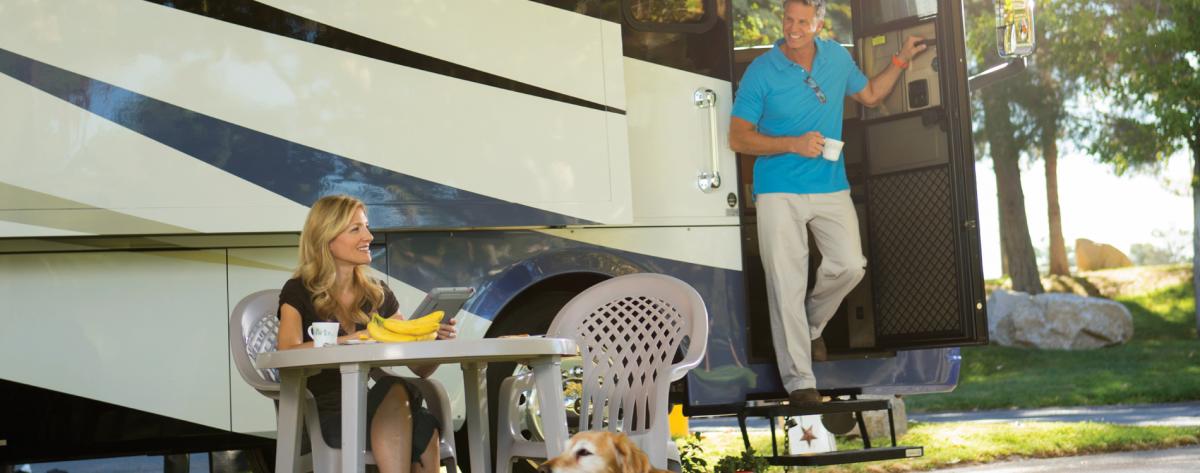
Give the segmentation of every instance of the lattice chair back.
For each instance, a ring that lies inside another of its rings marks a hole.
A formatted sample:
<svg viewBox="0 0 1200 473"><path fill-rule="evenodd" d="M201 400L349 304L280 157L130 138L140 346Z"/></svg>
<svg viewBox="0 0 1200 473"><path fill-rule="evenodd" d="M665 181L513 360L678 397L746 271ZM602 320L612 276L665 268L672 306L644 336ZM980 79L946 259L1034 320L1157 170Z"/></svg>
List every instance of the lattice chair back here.
<svg viewBox="0 0 1200 473"><path fill-rule="evenodd" d="M245 382L263 394L275 397L279 389L279 376L275 369L258 369L252 364L260 353L275 351L278 328L278 310L279 290L262 290L249 295L241 300L231 313L229 328L231 353L239 373Z"/></svg>
<svg viewBox="0 0 1200 473"><path fill-rule="evenodd" d="M582 357L583 381L580 411L580 430L605 430L626 432L650 455L652 464L664 464L669 436L667 425L668 408L667 397L670 382L681 377L700 362L707 342L707 311L698 293L687 283L666 275L641 273L613 278L590 288L574 298L558 313L548 332L548 336L573 338L578 343ZM681 346L686 350L683 360L672 363Z"/></svg>

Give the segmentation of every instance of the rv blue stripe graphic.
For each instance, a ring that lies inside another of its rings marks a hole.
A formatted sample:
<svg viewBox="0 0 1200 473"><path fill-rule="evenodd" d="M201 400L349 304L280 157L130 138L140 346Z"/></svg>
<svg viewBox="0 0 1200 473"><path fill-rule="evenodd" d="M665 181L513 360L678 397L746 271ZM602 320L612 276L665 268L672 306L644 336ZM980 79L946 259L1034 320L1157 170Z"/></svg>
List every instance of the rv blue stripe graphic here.
<svg viewBox="0 0 1200 473"><path fill-rule="evenodd" d="M501 200L411 176L290 141L215 118L94 79L0 48L0 72L124 127L303 205L308 206L324 195L339 193L355 196L368 204L372 225L380 229L584 225L594 222ZM418 159L436 159L429 155Z"/></svg>
<svg viewBox="0 0 1200 473"><path fill-rule="evenodd" d="M624 110L586 100L420 53L376 40L261 3L250 1L233 1L211 2L195 0L146 0L151 3L269 33L399 65L532 96L602 111L624 115Z"/></svg>

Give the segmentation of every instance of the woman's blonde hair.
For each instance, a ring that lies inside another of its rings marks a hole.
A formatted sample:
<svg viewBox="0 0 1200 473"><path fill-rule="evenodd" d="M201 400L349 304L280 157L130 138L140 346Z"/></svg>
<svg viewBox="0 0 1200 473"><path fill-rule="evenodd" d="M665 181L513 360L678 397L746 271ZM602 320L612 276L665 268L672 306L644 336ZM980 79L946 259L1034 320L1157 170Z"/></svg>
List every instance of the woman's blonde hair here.
<svg viewBox="0 0 1200 473"><path fill-rule="evenodd" d="M307 217L300 237L299 252L299 266L294 276L300 278L305 287L311 294L317 317L327 320L336 318L341 324L365 323L369 320L366 313L378 310L383 300L383 289L367 275L365 266L356 266L349 281L337 281L336 265L329 244L347 229L358 210L365 210L365 205L357 199L344 195L331 195L320 198L312 207ZM357 296L351 308L339 306L334 292L347 286ZM369 306L370 311L362 312L363 305Z"/></svg>

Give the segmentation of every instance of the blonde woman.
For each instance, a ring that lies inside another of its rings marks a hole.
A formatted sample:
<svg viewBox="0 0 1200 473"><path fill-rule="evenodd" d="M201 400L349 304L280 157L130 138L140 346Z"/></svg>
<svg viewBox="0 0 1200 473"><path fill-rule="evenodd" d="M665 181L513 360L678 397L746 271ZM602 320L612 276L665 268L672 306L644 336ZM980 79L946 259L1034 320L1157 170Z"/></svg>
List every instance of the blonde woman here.
<svg viewBox="0 0 1200 473"><path fill-rule="evenodd" d="M386 286L368 276L367 267L371 261L370 245L374 238L369 230L364 203L351 197L337 195L323 197L312 206L301 234L299 270L282 288L279 304L280 324L278 350L313 347L313 343L306 330L314 321L340 322L339 342L356 339L364 333L369 314L374 312L401 319L396 298ZM424 408L418 391L400 378L381 376L368 393L367 414L368 423L367 438L380 472L436 472L439 468L439 434L435 418ZM330 446L341 448L340 378L336 370L324 370L308 379L308 388L315 397L324 439ZM455 338L456 332L452 322L440 326L437 339ZM431 375L437 365L413 367L413 371L423 378Z"/></svg>

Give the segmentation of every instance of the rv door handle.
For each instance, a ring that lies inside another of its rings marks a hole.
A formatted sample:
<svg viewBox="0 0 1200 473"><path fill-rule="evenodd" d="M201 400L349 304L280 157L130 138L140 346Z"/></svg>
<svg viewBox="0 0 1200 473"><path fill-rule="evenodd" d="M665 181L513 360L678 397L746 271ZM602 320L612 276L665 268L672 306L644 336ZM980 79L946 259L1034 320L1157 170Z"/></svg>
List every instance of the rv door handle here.
<svg viewBox="0 0 1200 473"><path fill-rule="evenodd" d="M694 93L694 104L701 109L708 108L710 135L711 165L710 170L700 170L697 180L697 185L702 192L710 192L719 188L721 184L719 161L720 152L719 148L718 121L715 92L707 88L699 88Z"/></svg>

